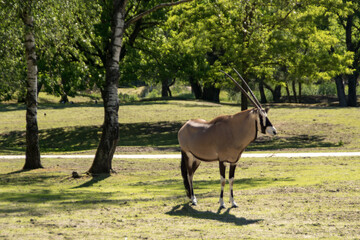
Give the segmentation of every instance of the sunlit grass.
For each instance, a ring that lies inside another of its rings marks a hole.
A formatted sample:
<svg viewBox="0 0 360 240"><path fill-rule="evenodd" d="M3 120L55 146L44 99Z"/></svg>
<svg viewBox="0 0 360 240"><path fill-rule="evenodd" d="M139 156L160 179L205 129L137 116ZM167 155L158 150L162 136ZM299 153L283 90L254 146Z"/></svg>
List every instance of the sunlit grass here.
<svg viewBox="0 0 360 240"><path fill-rule="evenodd" d="M50 239L79 237L110 239L187 239L230 239L257 238L261 239L282 238L290 239L297 238L357 238L360 233L359 210L360 162L358 158L296 158L240 159L235 176L235 198L240 208L220 210L218 201L220 189L218 163L202 163L195 174L194 186L198 201L198 206L190 207L186 198L179 167L179 160L169 159L152 159L114 160L113 165L118 174L93 178L83 174L91 165L92 159L42 159L45 168L26 172L17 171L23 166L23 160L1 160L0 165L0 237L6 239ZM76 171L83 176L79 179L72 179L71 171ZM226 185L224 197L228 206L228 185Z"/></svg>

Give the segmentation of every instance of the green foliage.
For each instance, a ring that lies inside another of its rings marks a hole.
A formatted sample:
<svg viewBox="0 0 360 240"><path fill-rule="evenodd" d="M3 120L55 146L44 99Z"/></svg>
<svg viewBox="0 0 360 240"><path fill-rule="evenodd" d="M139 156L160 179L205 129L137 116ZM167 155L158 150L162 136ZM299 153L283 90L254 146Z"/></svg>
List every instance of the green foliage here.
<svg viewBox="0 0 360 240"><path fill-rule="evenodd" d="M21 37L23 36L23 24L17 16L17 12L13 11L12 5L5 1L0 1L0 100L8 100L12 98L15 92L20 89L23 90L25 83L26 76L25 65L26 65L24 56L25 52L23 48L23 41Z"/></svg>
<svg viewBox="0 0 360 240"><path fill-rule="evenodd" d="M215 86L229 89L234 86L218 72L222 69L231 72L231 67L236 67L249 82L258 83L258 79L264 79L267 84L285 86L292 81L312 84L318 80L327 81L340 74L351 74L358 64L359 52L354 50L359 41L358 29L359 25L358 15L359 5L356 1L286 1L282 0L270 1L251 0L247 1L211 0L200 0L157 11L147 16L134 24L127 26L124 37L120 68L121 72L121 85L138 85L146 83L150 85L173 80L189 83L198 83L202 86ZM96 86L101 89L104 83L106 52L110 34L111 1L44 1L36 1L34 10L39 72L39 82L48 93L73 96L80 90L90 89ZM14 96L15 92L24 87L25 62L22 43L23 31L19 15L23 0L0 2L1 19L0 28L0 63L1 68L0 83L0 99L8 99ZM127 5L128 20L145 9L149 9L163 1L132 1ZM354 16L351 44L346 40L343 26L348 16Z"/></svg>
<svg viewBox="0 0 360 240"><path fill-rule="evenodd" d="M126 103L133 102L139 99L138 98L138 97L134 95L131 95L124 93L125 94L121 93L119 95L119 99L120 103Z"/></svg>
<svg viewBox="0 0 360 240"><path fill-rule="evenodd" d="M227 88L232 87L231 83L219 73L220 68L231 72L231 67L236 67L247 79L256 82L263 77L267 83L286 86L287 82L294 81L305 83L313 83L319 80L327 81L340 74L350 74L354 54L346 49L336 16L328 11L330 7L328 2L307 1L300 3L296 1L233 1L223 0L221 1L197 1L184 5L174 7L167 16L166 24L155 28L155 35L150 35L135 47L134 51L130 58L125 60L125 66L131 62L129 69L132 75L126 74L128 80L135 79L144 79L148 82L155 83L167 78L175 78L188 82L197 81L203 86L210 85Z"/></svg>
<svg viewBox="0 0 360 240"><path fill-rule="evenodd" d="M335 96L336 94L336 85L332 83L326 82L328 83L324 83L319 85L318 94L320 95L331 96Z"/></svg>

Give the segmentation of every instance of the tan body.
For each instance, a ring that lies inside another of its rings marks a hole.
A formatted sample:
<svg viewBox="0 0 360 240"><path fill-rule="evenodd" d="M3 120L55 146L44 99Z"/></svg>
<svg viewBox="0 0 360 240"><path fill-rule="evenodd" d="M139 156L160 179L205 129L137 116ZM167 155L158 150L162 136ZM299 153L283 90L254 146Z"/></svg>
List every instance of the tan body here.
<svg viewBox="0 0 360 240"><path fill-rule="evenodd" d="M225 171L226 169L225 162L230 163L229 177L230 193L230 201L233 207L238 207L234 200L233 187L236 165L242 153L249 144L257 138L258 131L273 137L277 132L267 117L268 108L264 110L246 82L237 71L233 69L243 82L252 97L248 95L246 90L235 80L228 74L222 71L225 75L231 79L248 98L253 104L255 108L251 110L246 110L233 115L220 116L208 122L201 119L196 119L190 120L184 124L178 133L178 139L181 150L181 170L183 181L187 195L192 200L192 204L196 206L197 202L193 188L193 176L202 161L218 161L219 163L221 190L219 202L221 209L225 207L223 199L224 186L226 182L225 177Z"/></svg>
<svg viewBox="0 0 360 240"><path fill-rule="evenodd" d="M251 110L247 110L233 115L220 116L208 122L202 119L188 120L179 131L178 138L181 149L183 151L189 155L189 153L199 160L206 161L217 161L235 163L238 161L241 154L244 150L257 136L257 114L255 109Z"/></svg>
<svg viewBox="0 0 360 240"><path fill-rule="evenodd" d="M265 113L256 108L251 110L246 110L233 115L220 116L208 122L201 119L190 120L184 124L178 133L178 139L181 149L182 154L181 167L184 184L188 197L191 198L193 205L198 204L193 189L193 176L202 161L219 161L219 166L221 178L221 183L220 206L225 207L223 199L223 192L225 184L225 162L230 163L229 179L230 189L230 201L233 207L237 206L233 197L233 184L236 165L242 153L249 144L256 139L258 131L261 128L259 115L263 115L263 127L267 122L267 118ZM275 134L275 130L272 126L268 126L268 128L262 127L263 130L266 129Z"/></svg>

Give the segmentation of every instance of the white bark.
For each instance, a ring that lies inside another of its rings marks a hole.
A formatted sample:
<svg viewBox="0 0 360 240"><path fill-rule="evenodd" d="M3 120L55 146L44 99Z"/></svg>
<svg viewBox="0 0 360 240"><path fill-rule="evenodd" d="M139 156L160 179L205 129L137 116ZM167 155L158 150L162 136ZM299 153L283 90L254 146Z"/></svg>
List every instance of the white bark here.
<svg viewBox="0 0 360 240"><path fill-rule="evenodd" d="M35 49L34 26L33 27L34 22L33 18L28 12L24 12L23 17L23 21L25 25L25 47L27 66L27 88L26 103L27 107L26 116L26 158L25 162L24 169L29 169L42 168L40 160L39 139L38 135L37 112L37 72L38 74L37 65L37 58Z"/></svg>

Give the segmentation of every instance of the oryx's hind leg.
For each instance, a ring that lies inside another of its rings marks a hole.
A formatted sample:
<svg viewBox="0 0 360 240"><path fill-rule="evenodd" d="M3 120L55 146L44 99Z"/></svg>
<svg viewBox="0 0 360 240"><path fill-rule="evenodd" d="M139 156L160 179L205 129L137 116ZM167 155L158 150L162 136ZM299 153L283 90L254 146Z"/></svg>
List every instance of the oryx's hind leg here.
<svg viewBox="0 0 360 240"><path fill-rule="evenodd" d="M195 158L194 157L191 153L188 153L182 152L182 159L181 166L183 179L187 194L187 195L190 199L191 197L192 205L197 205L197 200L194 193L193 186L193 176L195 172L199 166L201 162L201 161Z"/></svg>
<svg viewBox="0 0 360 240"><path fill-rule="evenodd" d="M224 189L226 182L225 173L226 167L224 163L224 162L219 161L220 178L221 188L220 199L219 197L220 208L225 208L225 204L223 199L223 195Z"/></svg>
<svg viewBox="0 0 360 240"><path fill-rule="evenodd" d="M234 178L235 174L236 164L232 164L230 165L229 178L230 194L230 202L234 208L238 207L237 203L234 200L233 188Z"/></svg>

